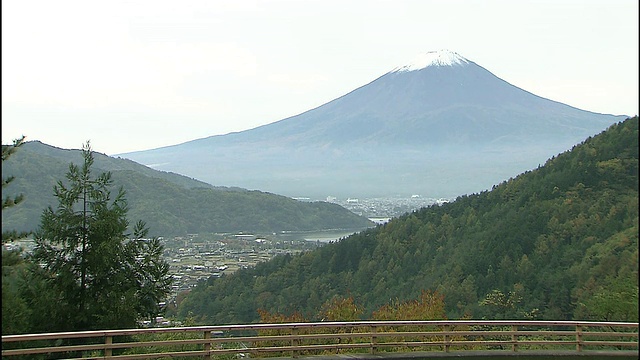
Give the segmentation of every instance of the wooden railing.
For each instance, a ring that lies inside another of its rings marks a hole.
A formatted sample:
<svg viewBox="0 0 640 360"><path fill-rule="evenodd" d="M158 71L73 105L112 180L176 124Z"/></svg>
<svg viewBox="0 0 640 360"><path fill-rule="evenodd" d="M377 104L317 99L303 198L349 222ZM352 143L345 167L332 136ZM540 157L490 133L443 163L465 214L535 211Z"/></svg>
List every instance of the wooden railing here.
<svg viewBox="0 0 640 360"><path fill-rule="evenodd" d="M37 354L47 354L47 358L120 359L145 359L165 357L198 357L208 359L231 354L254 357L283 356L295 357L320 354L357 353L368 354L419 351L455 352L461 355L466 351L533 352L541 350L564 352L610 354L638 354L638 323L618 322L546 321L493 321L459 320L455 321L368 321L233 325L69 332L2 336L2 357L38 358Z"/></svg>

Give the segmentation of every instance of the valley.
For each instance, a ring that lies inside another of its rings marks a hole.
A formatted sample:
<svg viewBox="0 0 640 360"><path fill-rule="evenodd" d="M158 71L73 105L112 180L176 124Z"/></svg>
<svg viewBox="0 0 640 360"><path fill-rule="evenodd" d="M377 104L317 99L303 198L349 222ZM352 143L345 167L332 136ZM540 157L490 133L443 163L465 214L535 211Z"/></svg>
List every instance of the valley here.
<svg viewBox="0 0 640 360"><path fill-rule="evenodd" d="M288 254L292 255L317 248L327 243L340 240L354 233L352 231L342 230L327 230L323 231L292 231L264 234L233 233L219 234L191 234L163 239L165 260L170 264L170 272L175 279L170 299L175 299L178 294L193 287L200 281L212 276L219 277L233 273L239 269L252 267L261 262L267 261L278 255ZM359 215L364 216L379 224L384 223L390 219L435 203L443 203L445 199L422 198L416 195L411 197L360 199L351 198L345 199L327 198L328 202L336 203Z"/></svg>
<svg viewBox="0 0 640 360"><path fill-rule="evenodd" d="M252 267L261 262L267 261L278 255L288 254L293 255L320 247L325 244L350 236L354 231L337 229L317 231L286 231L267 233L205 233L171 237L161 237L165 249L162 257L170 264L170 274L175 278L168 301L173 302L179 293L193 288L199 281L231 274L239 269ZM325 199L326 202L337 204L360 216L368 218L377 224L383 224L391 219L433 204L443 204L450 200L413 195L408 197L370 198L338 198L330 196ZM22 247L25 252L30 252L34 246L33 240L22 240L14 243L5 244L5 249ZM298 201L313 201L306 198L297 198Z"/></svg>
<svg viewBox="0 0 640 360"><path fill-rule="evenodd" d="M259 262L267 261L277 255L290 254L295 254L318 247L322 243L300 239L287 239L287 236L242 234L190 234L186 236L175 237L171 239L163 239L165 250L163 256L170 266L170 273L174 279L169 301L173 300L180 292L188 290L196 285L200 280L204 280L212 276L219 277L232 273L242 268L254 267Z"/></svg>

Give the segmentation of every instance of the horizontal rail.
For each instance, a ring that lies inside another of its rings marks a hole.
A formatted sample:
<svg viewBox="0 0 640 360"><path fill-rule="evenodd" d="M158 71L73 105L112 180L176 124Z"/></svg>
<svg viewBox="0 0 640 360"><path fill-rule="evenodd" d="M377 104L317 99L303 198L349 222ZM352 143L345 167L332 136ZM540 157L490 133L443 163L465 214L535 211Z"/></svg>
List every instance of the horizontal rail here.
<svg viewBox="0 0 640 360"><path fill-rule="evenodd" d="M2 357L57 353L68 358L99 359L147 359L165 357L201 357L209 360L213 356L227 354L250 354L254 356L269 353L279 353L296 357L301 355L328 354L348 351L357 352L406 351L416 349L426 349L432 351L503 349L514 352L525 352L531 350L571 350L578 353L592 351L638 351L638 323L624 322L470 320L469 320L439 320L435 321L365 321L232 325L67 332L2 336Z"/></svg>

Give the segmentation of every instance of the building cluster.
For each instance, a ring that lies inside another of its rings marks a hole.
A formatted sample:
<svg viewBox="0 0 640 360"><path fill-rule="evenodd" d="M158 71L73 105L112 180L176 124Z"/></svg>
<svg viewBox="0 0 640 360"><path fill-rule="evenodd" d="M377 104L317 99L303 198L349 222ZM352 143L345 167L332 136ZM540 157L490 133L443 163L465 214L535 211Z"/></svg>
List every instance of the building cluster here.
<svg viewBox="0 0 640 360"><path fill-rule="evenodd" d="M422 197L418 195L413 195L408 197L367 198L363 199L354 198L340 199L331 196L327 197L326 201L338 204L356 214L372 219L387 219L399 216L406 213L428 206L435 204L442 204L450 201L450 199Z"/></svg>
<svg viewBox="0 0 640 360"><path fill-rule="evenodd" d="M170 272L174 280L171 298L193 287L201 280L211 277L220 277L240 269L254 266L260 262L266 261L280 254L293 254L319 246L315 243L302 240L287 240L279 239L274 234L267 237L260 237L250 234L235 234L198 236L198 234L190 234L186 236L163 240L165 250L163 255L170 266Z"/></svg>

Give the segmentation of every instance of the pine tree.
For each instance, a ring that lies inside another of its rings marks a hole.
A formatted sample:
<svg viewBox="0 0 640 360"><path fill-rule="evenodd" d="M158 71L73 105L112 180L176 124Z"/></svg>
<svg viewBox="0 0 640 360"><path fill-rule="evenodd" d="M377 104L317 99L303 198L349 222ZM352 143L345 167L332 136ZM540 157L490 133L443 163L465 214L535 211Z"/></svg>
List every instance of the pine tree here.
<svg viewBox="0 0 640 360"><path fill-rule="evenodd" d="M24 272L24 263L21 248L10 250L3 248L2 251L2 334L12 334L23 333L28 330L28 324L27 319L30 313L30 310L25 300L20 296L20 292L18 288L19 280ZM2 145L2 161L7 160L24 142L25 137L23 136L19 139L15 139L11 145ZM22 194L15 196L3 196L2 203L2 210L12 207L20 203L24 198ZM19 233L14 230L2 231L2 243L9 242L25 237L28 233ZM6 178L2 177L2 187L3 191L15 178L13 175Z"/></svg>
<svg viewBox="0 0 640 360"><path fill-rule="evenodd" d="M67 174L68 186L60 180L54 188L54 194L58 201L57 209L50 207L43 211L40 226L35 235L36 244L32 258L34 265L33 275L45 282L48 293L40 299L37 288L27 292L33 303L45 307L56 315L45 331L64 331L137 327L137 320L153 318L161 311L159 304L170 291L171 277L168 273L169 265L162 257L163 247L158 238L145 239L148 231L143 221L138 221L133 229L133 235L127 234L129 223L126 217L128 209L124 191L121 187L113 199L110 190L113 184L110 173L106 172L94 178L91 171L94 157L88 141L83 148L84 163L80 167L71 163Z"/></svg>
<svg viewBox="0 0 640 360"><path fill-rule="evenodd" d="M15 139L11 145L2 145L2 161L7 160L24 142L25 138L23 135L20 139ZM22 194L14 196L3 196L2 203L2 208L3 212L7 208L12 207L22 202L24 198ZM19 233L14 230L4 231L3 229L2 236L2 243L9 242L29 235L25 232ZM2 177L2 187L3 191L11 182L15 180L15 176L10 176L6 178Z"/></svg>

